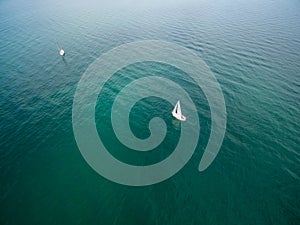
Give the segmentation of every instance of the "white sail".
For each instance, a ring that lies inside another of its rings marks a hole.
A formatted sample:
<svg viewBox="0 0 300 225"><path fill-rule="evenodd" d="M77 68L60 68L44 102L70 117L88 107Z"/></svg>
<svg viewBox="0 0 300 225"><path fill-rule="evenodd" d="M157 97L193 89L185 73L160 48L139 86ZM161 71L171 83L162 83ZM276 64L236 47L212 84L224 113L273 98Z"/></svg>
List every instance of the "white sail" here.
<svg viewBox="0 0 300 225"><path fill-rule="evenodd" d="M172 114L177 114L177 112L178 102L177 102L172 112Z"/></svg>
<svg viewBox="0 0 300 225"><path fill-rule="evenodd" d="M177 114L181 116L182 114L179 100L177 103Z"/></svg>

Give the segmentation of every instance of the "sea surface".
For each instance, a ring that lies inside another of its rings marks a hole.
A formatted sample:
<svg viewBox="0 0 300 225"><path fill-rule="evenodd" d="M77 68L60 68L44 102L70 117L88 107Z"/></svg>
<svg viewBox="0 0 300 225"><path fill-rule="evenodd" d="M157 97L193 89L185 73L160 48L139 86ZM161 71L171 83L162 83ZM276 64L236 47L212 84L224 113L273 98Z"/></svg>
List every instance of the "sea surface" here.
<svg viewBox="0 0 300 225"><path fill-rule="evenodd" d="M200 224L229 225L272 224L277 225L300 224L300 4L299 0L207 1L149 1L43 0L0 0L0 224L6 225L15 224L82 224L183 225ZM152 97L143 99L134 106L130 119L131 131L139 138L149 137L148 122L155 115L164 119L168 129L166 139L157 150L141 153L121 146L111 126L110 111L114 99L124 86L138 78L150 75L163 76L179 84L189 93L197 108L201 128L198 145L190 161L170 179L150 186L132 187L115 183L101 176L92 169L81 155L74 136L72 124L72 106L77 84L90 64L105 53L119 45L142 40L162 40L180 45L192 51L204 60L217 79L223 92L227 114L227 126L223 144L217 157L207 170L199 173L198 166L210 136L211 122L210 108L202 90L189 80L188 75L176 68L155 62L144 62L131 65L115 73L105 85L97 101L95 120L99 135L113 156L124 162L135 165L146 165L161 161L171 154L178 141L180 127L171 118L172 105L160 98ZM66 52L65 58L60 57L56 45L57 40Z"/></svg>

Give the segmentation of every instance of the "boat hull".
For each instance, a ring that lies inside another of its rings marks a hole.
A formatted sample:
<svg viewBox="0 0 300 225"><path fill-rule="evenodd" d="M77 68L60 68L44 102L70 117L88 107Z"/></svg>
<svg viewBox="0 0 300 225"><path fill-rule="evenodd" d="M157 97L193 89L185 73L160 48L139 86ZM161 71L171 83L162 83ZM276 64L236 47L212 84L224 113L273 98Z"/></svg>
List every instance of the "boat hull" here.
<svg viewBox="0 0 300 225"><path fill-rule="evenodd" d="M174 117L179 120L182 121L186 121L186 117L182 115L179 115L174 112L172 112L173 117Z"/></svg>

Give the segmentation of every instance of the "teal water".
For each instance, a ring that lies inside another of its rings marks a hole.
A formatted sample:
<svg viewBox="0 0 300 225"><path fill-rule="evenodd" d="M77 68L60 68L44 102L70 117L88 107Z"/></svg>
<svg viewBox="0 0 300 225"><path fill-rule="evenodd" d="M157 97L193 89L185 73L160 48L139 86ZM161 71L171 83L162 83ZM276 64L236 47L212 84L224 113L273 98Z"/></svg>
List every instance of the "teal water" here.
<svg viewBox="0 0 300 225"><path fill-rule="evenodd" d="M154 2L121 1L117 3L90 1L70 1L0 0L0 211L0 224L232 224L299 224L300 218L300 50L300 2L295 0L279 1L202 1ZM201 174L197 169L209 137L210 127L210 109L203 93L188 78L183 72L169 66L151 62L132 65L120 71L109 80L100 94L98 102L107 106L106 110L100 112L98 103L96 121L99 134L114 156L125 162L137 165L149 164L162 160L170 154L177 143L180 130L170 121L169 112L171 106L166 102L156 98L147 98L140 102L132 109L131 126L133 132L137 137L144 138L150 134L146 127L153 111L166 120L170 134L158 149L145 153L140 153L124 148L116 138L109 122L110 107L115 96L125 84L136 78L150 74L163 74L168 78L173 79L189 92L198 109L201 127L199 142L193 156L183 169L171 178L161 183L144 187L130 187L117 184L105 179L92 170L84 160L77 146L72 129L72 105L77 83L90 64L101 55L115 47L128 42L149 39L162 40L176 43L193 51L203 59L215 74L222 88L227 108L227 129L221 150L213 164ZM59 57L55 43L56 38L66 51L65 59Z"/></svg>

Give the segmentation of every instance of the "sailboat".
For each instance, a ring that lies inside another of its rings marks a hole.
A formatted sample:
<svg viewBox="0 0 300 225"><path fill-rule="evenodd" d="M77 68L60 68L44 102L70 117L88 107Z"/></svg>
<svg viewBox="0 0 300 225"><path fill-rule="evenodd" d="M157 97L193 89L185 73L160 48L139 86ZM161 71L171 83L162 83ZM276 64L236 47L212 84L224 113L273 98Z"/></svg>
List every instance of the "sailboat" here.
<svg viewBox="0 0 300 225"><path fill-rule="evenodd" d="M65 55L65 53L63 49L62 48L59 52L60 55L63 56Z"/></svg>
<svg viewBox="0 0 300 225"><path fill-rule="evenodd" d="M57 46L57 47L59 51L60 56L64 56L65 55L65 51L59 46L58 42L56 42Z"/></svg>
<svg viewBox="0 0 300 225"><path fill-rule="evenodd" d="M182 121L186 121L186 117L182 115L180 104L180 101L178 100L172 112L173 117L174 117L179 120Z"/></svg>

